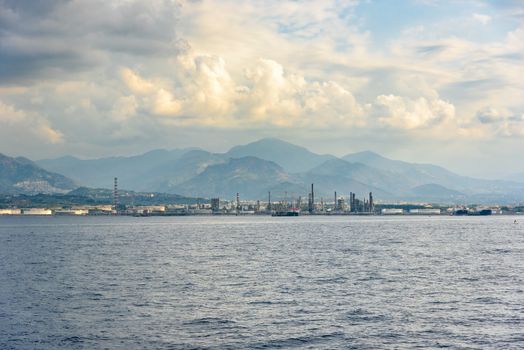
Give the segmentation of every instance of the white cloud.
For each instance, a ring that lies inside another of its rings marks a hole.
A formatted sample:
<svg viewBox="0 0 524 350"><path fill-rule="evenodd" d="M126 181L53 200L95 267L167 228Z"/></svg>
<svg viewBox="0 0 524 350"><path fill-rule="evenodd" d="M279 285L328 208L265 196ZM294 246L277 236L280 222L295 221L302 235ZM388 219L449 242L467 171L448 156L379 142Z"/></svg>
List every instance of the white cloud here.
<svg viewBox="0 0 524 350"><path fill-rule="evenodd" d="M10 124L17 123L25 121L27 117L25 112L15 109L15 107L11 105L6 104L1 101L0 102L0 122L7 124Z"/></svg>
<svg viewBox="0 0 524 350"><path fill-rule="evenodd" d="M519 27L512 31L508 32L506 40L507 42L507 47L510 52L518 52L522 54L524 54L524 24L521 24Z"/></svg>
<svg viewBox="0 0 524 350"><path fill-rule="evenodd" d="M392 95L381 95L377 97L375 102L378 108L377 115L380 122L391 127L401 129L410 129L427 128L451 119L455 116L455 107L451 104L445 101L439 99L427 100L424 96L414 100Z"/></svg>
<svg viewBox="0 0 524 350"><path fill-rule="evenodd" d="M123 96L118 99L113 107L112 113L111 114L114 119L124 121L131 117L135 115L137 110L138 104L137 99L132 95L128 96ZM87 107L90 105L86 106Z"/></svg>
<svg viewBox="0 0 524 350"><path fill-rule="evenodd" d="M476 113L476 117L481 124L483 128L488 130L492 134L497 136L512 137L519 137L524 136L524 113L519 115L512 114L509 110L502 109L502 110L489 106L481 109Z"/></svg>
<svg viewBox="0 0 524 350"><path fill-rule="evenodd" d="M151 92L153 89L153 84L150 82L143 79L137 74L129 68L123 68L121 71L121 76L123 80L129 89L133 92L139 94L145 94Z"/></svg>
<svg viewBox="0 0 524 350"><path fill-rule="evenodd" d="M152 110L154 114L162 116L176 116L181 109L181 103L175 99L171 93L163 89L159 89L156 94Z"/></svg>
<svg viewBox="0 0 524 350"><path fill-rule="evenodd" d="M484 14L474 13L472 16L475 21L477 21L483 25L486 25L491 22L492 18L491 16Z"/></svg>
<svg viewBox="0 0 524 350"><path fill-rule="evenodd" d="M51 144L61 143L64 141L62 133L50 126L48 120L38 115L32 114L16 108L15 106L9 105L0 100L0 128L2 132L0 136L10 139L14 137L20 142L29 141L35 137L39 140Z"/></svg>
<svg viewBox="0 0 524 350"><path fill-rule="evenodd" d="M335 81L307 81L303 75L289 72L278 62L268 59L259 59L251 65L240 70L241 74L232 75L228 70L225 60L219 56L187 54L179 58L174 66L176 73L169 84L157 77L145 79L126 67L127 74L122 77L124 84L129 87L129 76L133 77L133 81L147 81L147 94L141 89L130 89L138 92L134 102L142 103L142 109L149 109L152 114L171 118L171 123L183 125L209 125L219 127L251 127L259 125L271 125L279 127L329 127L335 125L348 126L362 124L365 107L359 104L351 92ZM135 110L141 106L133 106Z"/></svg>
<svg viewBox="0 0 524 350"><path fill-rule="evenodd" d="M62 133L52 128L49 125L43 124L39 125L38 125L36 129L36 133L42 137L42 138L50 143L54 144L63 142L63 137Z"/></svg>
<svg viewBox="0 0 524 350"><path fill-rule="evenodd" d="M504 119L504 117L500 111L492 107L485 107L477 112L476 115L477 118L481 123L486 124L495 123L500 121Z"/></svg>

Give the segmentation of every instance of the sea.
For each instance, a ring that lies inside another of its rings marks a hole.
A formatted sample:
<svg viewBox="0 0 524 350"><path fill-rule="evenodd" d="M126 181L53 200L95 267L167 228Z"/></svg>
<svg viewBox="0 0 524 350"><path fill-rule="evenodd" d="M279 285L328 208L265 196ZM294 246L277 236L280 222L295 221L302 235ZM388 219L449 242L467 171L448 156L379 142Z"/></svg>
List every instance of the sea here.
<svg viewBox="0 0 524 350"><path fill-rule="evenodd" d="M441 349L524 349L524 217L501 216L481 217L390 217L382 216L216 217L0 217L0 349Z"/></svg>

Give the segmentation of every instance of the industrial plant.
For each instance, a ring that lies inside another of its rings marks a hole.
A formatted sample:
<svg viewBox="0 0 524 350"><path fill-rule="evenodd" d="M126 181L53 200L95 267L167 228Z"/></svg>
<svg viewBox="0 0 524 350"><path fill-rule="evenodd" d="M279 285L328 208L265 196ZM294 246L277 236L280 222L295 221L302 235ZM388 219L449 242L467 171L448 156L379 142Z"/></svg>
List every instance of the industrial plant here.
<svg viewBox="0 0 524 350"><path fill-rule="evenodd" d="M241 193L237 193L233 198L191 198L183 203L164 202L159 198L160 202L136 203L133 195L126 191L119 190L118 177L113 177L113 188L108 197L104 197L99 203L89 204L61 205L40 205L36 207L22 207L14 205L6 206L0 206L0 215L63 215L84 216L88 215L127 216L177 216L200 215L231 215L235 216L246 215L294 216L313 215L484 215L501 214L505 213L518 214L520 209L518 208L476 206L469 208L465 206L454 206L450 207L425 204L400 203L394 204L376 203L372 191L362 198L358 198L356 193L350 192L347 197L334 191L332 198L317 197L314 184L310 184L310 190L305 201L302 195L285 192L281 194L268 191L266 200L241 199ZM142 194L141 195L153 200L156 194Z"/></svg>

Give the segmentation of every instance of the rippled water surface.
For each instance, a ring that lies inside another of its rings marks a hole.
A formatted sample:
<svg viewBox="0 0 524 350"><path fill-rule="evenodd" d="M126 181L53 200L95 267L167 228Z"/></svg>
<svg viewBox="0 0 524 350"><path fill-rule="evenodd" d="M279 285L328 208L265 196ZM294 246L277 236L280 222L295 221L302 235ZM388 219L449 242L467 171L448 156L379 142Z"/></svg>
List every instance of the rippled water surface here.
<svg viewBox="0 0 524 350"><path fill-rule="evenodd" d="M163 218L97 217L74 218L62 217L0 217L0 349L218 349L231 348L254 349L289 348L334 349L448 348L457 349L524 349L524 217L514 224L514 217L317 217L279 218L257 217L170 217Z"/></svg>

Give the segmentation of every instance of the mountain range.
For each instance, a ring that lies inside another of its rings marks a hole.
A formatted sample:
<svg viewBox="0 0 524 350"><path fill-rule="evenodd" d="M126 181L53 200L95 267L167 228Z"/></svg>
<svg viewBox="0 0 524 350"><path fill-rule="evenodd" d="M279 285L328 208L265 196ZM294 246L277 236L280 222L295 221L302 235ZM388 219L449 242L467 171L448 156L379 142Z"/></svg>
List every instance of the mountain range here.
<svg viewBox="0 0 524 350"><path fill-rule="evenodd" d="M21 157L12 158L0 153L0 193L9 194L65 193L77 187L74 181L62 175L52 172L43 169L27 158Z"/></svg>
<svg viewBox="0 0 524 350"><path fill-rule="evenodd" d="M317 154L305 148L274 138L268 138L244 145L235 146L225 153L214 153L195 148L169 150L155 150L140 155L127 157L114 157L85 160L70 156L53 159L41 160L31 164L46 173L60 176L66 186L56 186L57 190L64 191L75 184L100 188L111 188L113 177L118 177L120 187L130 190L170 193L187 196L218 197L232 200L238 191L242 199L265 199L269 190L274 200L301 196L306 198L311 183L315 183L315 195L332 201L334 190L346 198L351 191L362 197L371 191L377 199L388 201L419 201L439 203L512 203L524 201L524 183L513 181L485 180L462 176L436 165L411 163L386 158L376 153L368 151L348 154L342 157L325 154Z"/></svg>

